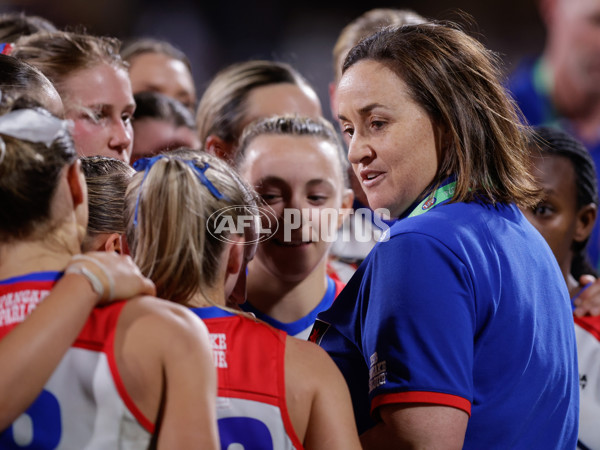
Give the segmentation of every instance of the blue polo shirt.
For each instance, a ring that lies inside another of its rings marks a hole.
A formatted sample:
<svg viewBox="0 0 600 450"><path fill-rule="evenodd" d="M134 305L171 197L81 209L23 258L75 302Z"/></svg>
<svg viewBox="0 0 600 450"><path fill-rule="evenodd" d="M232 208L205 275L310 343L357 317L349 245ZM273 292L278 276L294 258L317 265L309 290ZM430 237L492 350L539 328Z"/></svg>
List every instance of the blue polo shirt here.
<svg viewBox="0 0 600 450"><path fill-rule="evenodd" d="M379 405L402 403L426 403L456 407L470 415L463 448L574 448L577 441L578 417L578 380L575 338L568 292L554 256L545 241L514 205L491 205L472 203L444 203L419 216L400 219L390 230L390 240L377 244L329 310L320 313L311 337L331 355L346 378L351 392L359 433L375 425Z"/></svg>

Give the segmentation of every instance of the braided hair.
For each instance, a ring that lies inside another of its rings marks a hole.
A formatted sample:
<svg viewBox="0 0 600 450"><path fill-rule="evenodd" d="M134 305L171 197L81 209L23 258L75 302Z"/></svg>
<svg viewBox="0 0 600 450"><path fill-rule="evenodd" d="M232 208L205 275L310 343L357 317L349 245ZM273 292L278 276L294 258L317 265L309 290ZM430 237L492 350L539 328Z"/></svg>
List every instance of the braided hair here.
<svg viewBox="0 0 600 450"><path fill-rule="evenodd" d="M575 172L576 186L576 205L578 209L591 203L598 205L598 185L595 165L587 149L577 140L568 133L558 128L545 126L534 127L534 132L531 138L530 144L536 147L543 154L557 155L568 158L571 162ZM587 257L586 248L589 238L581 242L573 242L572 249L574 254L571 266L571 274L577 279L584 274L598 275Z"/></svg>

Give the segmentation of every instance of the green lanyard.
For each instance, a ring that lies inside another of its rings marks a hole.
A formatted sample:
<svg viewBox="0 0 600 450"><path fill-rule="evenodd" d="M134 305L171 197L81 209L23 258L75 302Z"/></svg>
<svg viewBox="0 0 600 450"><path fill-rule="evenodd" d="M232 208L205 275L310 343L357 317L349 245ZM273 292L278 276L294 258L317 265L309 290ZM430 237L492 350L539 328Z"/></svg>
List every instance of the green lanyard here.
<svg viewBox="0 0 600 450"><path fill-rule="evenodd" d="M431 209L435 206L451 198L455 194L456 180L450 183L439 188L434 192L425 198L422 202L417 205L414 209L407 217L412 217L420 215L425 213Z"/></svg>

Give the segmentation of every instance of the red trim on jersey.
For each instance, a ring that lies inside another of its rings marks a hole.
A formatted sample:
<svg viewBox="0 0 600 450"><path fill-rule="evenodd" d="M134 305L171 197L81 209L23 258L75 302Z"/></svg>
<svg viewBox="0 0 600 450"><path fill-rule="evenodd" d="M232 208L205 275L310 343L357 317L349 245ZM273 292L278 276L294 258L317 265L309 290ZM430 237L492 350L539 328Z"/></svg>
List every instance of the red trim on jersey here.
<svg viewBox="0 0 600 450"><path fill-rule="evenodd" d="M336 270L332 267L329 261L327 263L326 270L326 274L336 282L336 283L339 282L341 283L341 279L340 279L338 274Z"/></svg>
<svg viewBox="0 0 600 450"><path fill-rule="evenodd" d="M598 340L600 341L600 316L586 316L584 317L574 317L575 323L592 335Z"/></svg>
<svg viewBox="0 0 600 450"><path fill-rule="evenodd" d="M304 447L302 443L301 443L292 423L287 406L285 374L285 352L281 352L278 359L278 366L281 368L279 373L283 374L283 376L279 377L279 389L282 394L281 397L283 400L280 406L284 426L293 444L296 449L303 449ZM288 336L280 330L279 336L283 341L284 346L286 346Z"/></svg>
<svg viewBox="0 0 600 450"><path fill-rule="evenodd" d="M246 392L247 391L242 392L238 389L229 389L226 387L219 386L218 391L218 395L222 397L231 398L236 398L245 400L249 400L272 405L273 406L279 407L280 405L279 399L273 396L264 393Z"/></svg>
<svg viewBox="0 0 600 450"><path fill-rule="evenodd" d="M109 333L115 328L122 309L126 302L117 302L103 307L98 307L94 308L80 333L72 347L82 348L97 352L106 352L106 340L110 337Z"/></svg>
<svg viewBox="0 0 600 450"><path fill-rule="evenodd" d="M119 373L114 350L114 344L116 332L116 322L106 340L104 353L106 354L110 370L118 392L127 407L143 428L145 428L149 433L154 434L155 426L153 422L144 415L131 398ZM125 304L125 302L121 302L121 310Z"/></svg>
<svg viewBox="0 0 600 450"><path fill-rule="evenodd" d="M283 426L287 435L294 447L300 450L304 448L293 427L287 406L285 376L285 352L287 335L284 331L276 329L265 323L255 321L242 315L233 315L221 317L207 318L203 320L211 334L223 334L227 337L222 347L217 349L226 353L225 357L228 365L217 369L219 379L218 396L226 398L236 398L250 400L275 406L279 409Z"/></svg>
<svg viewBox="0 0 600 450"><path fill-rule="evenodd" d="M339 278L332 278L335 284L335 299L339 295L341 291L345 288L346 284L339 280Z"/></svg>
<svg viewBox="0 0 600 450"><path fill-rule="evenodd" d="M399 403L423 403L434 404L453 407L463 410L470 416L471 414L471 402L462 397L449 394L433 392L419 391L411 391L409 392L404 392L388 394L383 394L374 398L371 405L371 414L377 408L383 405Z"/></svg>

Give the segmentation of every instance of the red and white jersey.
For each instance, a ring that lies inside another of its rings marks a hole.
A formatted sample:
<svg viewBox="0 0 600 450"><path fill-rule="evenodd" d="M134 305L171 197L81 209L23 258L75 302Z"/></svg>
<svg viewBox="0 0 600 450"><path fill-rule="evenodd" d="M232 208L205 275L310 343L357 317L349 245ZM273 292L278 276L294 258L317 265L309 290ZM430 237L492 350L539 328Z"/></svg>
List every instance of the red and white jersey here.
<svg viewBox="0 0 600 450"><path fill-rule="evenodd" d="M38 397L26 412L16 419L10 427L0 434L0 448L117 449L148 448L155 425L138 410L127 393L117 369L114 354L114 339L117 322L126 302L118 302L102 308L95 308L76 341L65 355ZM55 272L42 272L0 281L0 339L25 318L48 294L53 285L63 274Z"/></svg>
<svg viewBox="0 0 600 450"><path fill-rule="evenodd" d="M218 389L217 410L218 424L222 449L234 448L255 449L274 449L283 450L304 448L294 430L287 410L284 365L286 333L238 314L234 314L216 307L191 309L202 319L208 328L213 349L215 364L218 370Z"/></svg>
<svg viewBox="0 0 600 450"><path fill-rule="evenodd" d="M580 412L578 446L583 449L600 448L600 316L590 316L588 317L575 317L575 327L578 356L578 361L580 384Z"/></svg>

